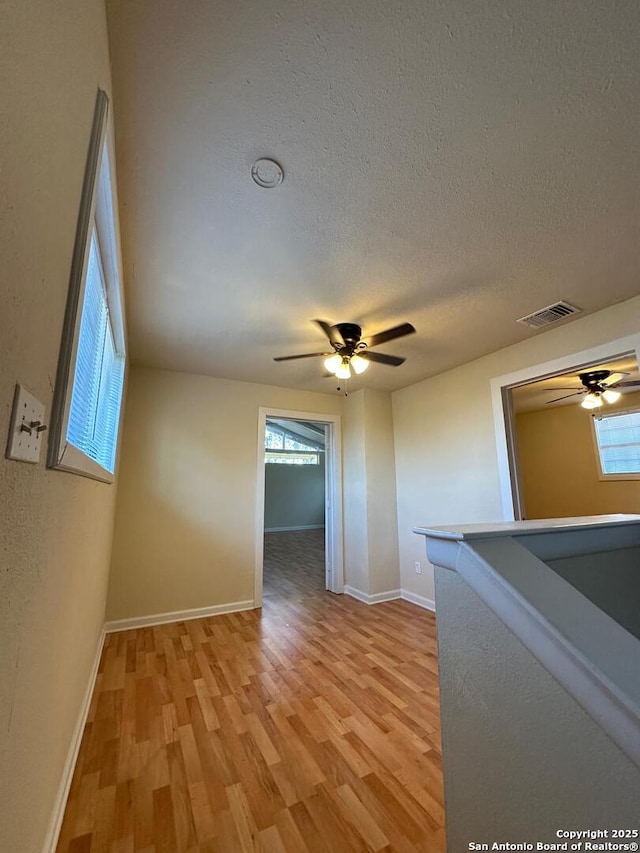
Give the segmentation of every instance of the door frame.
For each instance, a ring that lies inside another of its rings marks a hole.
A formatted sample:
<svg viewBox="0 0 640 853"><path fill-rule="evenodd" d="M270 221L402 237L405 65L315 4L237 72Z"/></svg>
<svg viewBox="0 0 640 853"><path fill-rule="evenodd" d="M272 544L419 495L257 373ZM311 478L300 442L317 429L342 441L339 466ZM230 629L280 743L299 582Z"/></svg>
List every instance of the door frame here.
<svg viewBox="0 0 640 853"><path fill-rule="evenodd" d="M640 365L640 334L624 337L578 352L494 378L490 380L499 479L503 517L504 521L521 520L523 516L523 508L518 476L517 456L515 442L515 417L512 404L512 389L533 382L584 369L597 364L634 354Z"/></svg>
<svg viewBox="0 0 640 853"><path fill-rule="evenodd" d="M342 490L342 454L341 419L339 415L277 409L268 407L260 407L258 413L255 542L254 607L262 606L264 545L265 475L265 432L267 419L271 418L322 423L327 426L325 457L325 577L329 591L339 594L344 593L344 564Z"/></svg>

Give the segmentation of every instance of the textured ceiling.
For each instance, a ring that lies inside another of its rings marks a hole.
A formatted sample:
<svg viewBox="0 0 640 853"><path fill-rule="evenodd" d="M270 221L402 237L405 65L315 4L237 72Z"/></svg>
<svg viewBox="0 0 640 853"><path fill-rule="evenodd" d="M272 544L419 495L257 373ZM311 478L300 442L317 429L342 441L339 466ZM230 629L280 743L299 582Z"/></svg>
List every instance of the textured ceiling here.
<svg viewBox="0 0 640 853"><path fill-rule="evenodd" d="M536 334L514 320L561 298L591 312L639 293L640 141L640 4L634 1L371 0L110 0L108 6L113 74L121 223L131 351L135 363L328 392L320 359L273 364L272 356L324 349L323 338L311 318L361 323L366 334L409 320L418 334L379 348L408 358L399 369L374 364L351 387L397 388ZM285 182L274 190L259 189L250 179L250 165L260 156L276 157L285 169Z"/></svg>

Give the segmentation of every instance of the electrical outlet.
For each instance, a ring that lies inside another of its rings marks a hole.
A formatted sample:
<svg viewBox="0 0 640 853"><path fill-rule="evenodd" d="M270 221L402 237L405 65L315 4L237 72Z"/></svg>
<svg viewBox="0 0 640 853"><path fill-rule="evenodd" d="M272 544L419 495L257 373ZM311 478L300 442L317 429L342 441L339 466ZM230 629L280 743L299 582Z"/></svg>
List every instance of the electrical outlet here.
<svg viewBox="0 0 640 853"><path fill-rule="evenodd" d="M422 572L421 564L420 561L415 561L415 571L417 574L421 574Z"/></svg>
<svg viewBox="0 0 640 853"><path fill-rule="evenodd" d="M17 384L15 393L6 457L15 460L32 463L39 463L42 440L42 433L47 428L44 424L45 414L45 406L21 386Z"/></svg>

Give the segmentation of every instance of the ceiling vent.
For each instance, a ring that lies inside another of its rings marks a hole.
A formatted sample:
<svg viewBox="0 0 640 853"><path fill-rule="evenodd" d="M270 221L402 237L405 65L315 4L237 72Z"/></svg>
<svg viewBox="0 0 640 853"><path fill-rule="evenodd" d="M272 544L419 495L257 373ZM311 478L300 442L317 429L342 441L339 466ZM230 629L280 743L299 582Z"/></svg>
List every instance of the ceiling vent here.
<svg viewBox="0 0 640 853"><path fill-rule="evenodd" d="M517 320L517 322L532 328L539 328L547 326L574 314L581 313L581 309L571 305L565 301L561 301L545 307Z"/></svg>

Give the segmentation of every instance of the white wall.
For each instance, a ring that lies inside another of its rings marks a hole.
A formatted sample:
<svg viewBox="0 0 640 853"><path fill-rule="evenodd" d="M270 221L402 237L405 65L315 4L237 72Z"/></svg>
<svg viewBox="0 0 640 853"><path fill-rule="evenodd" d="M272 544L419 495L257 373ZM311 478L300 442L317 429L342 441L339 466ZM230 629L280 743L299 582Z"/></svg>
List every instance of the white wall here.
<svg viewBox="0 0 640 853"><path fill-rule="evenodd" d="M103 624L116 487L45 468L44 459L36 466L0 459L0 732L0 850L7 853L37 853L42 847ZM0 311L0 442L6 441L15 382L21 382L43 402L50 413L84 170L97 88L111 90L103 0L62 0L58 2L9 0L3 4L0 43L0 263L2 279L2 307Z"/></svg>
<svg viewBox="0 0 640 853"><path fill-rule="evenodd" d="M392 395L395 438L400 569L402 587L425 597L433 599L433 571L428 568L421 576L414 573L414 560L425 561L422 538L412 533L412 526L499 520L503 519L490 386L492 378L586 350L638 332L640 328L640 296L631 300L534 336L530 339L396 392Z"/></svg>
<svg viewBox="0 0 640 853"><path fill-rule="evenodd" d="M322 394L139 367L130 372L108 603L109 620L243 601L254 600L258 411L260 407L339 415L343 399L335 394Z"/></svg>
<svg viewBox="0 0 640 853"><path fill-rule="evenodd" d="M321 454L319 465L303 465L270 463L265 465L265 508L264 517L265 531L283 528L306 528L323 526L325 522L325 481L324 454Z"/></svg>

